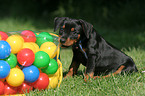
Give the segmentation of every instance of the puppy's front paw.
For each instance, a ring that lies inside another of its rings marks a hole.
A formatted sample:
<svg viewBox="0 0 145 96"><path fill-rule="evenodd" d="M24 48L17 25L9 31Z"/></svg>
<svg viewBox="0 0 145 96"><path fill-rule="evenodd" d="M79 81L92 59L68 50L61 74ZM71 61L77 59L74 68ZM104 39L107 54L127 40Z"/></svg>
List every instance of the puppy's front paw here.
<svg viewBox="0 0 145 96"><path fill-rule="evenodd" d="M69 72L65 75L67 76L63 76L65 77L63 78L72 77L74 73L73 72L73 68L70 68Z"/></svg>
<svg viewBox="0 0 145 96"><path fill-rule="evenodd" d="M87 74L85 74L84 79L85 82L87 82L89 78L93 78L94 76L94 72Z"/></svg>
<svg viewBox="0 0 145 96"><path fill-rule="evenodd" d="M84 79L85 82L87 82L89 78L89 75L87 74L85 74Z"/></svg>

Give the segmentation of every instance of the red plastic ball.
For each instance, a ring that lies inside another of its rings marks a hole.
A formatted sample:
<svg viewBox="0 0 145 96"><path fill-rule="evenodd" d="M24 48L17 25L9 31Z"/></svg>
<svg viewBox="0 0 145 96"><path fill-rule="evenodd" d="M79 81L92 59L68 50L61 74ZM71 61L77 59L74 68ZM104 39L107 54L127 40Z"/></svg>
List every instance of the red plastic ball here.
<svg viewBox="0 0 145 96"><path fill-rule="evenodd" d="M4 94L4 84L1 80L0 83L0 95Z"/></svg>
<svg viewBox="0 0 145 96"><path fill-rule="evenodd" d="M25 30L21 32L21 34L25 42L36 42L36 37L34 33L35 32L33 32L29 30Z"/></svg>
<svg viewBox="0 0 145 96"><path fill-rule="evenodd" d="M34 88L41 90L42 89L46 89L49 84L49 79L48 75L44 73L40 73L39 77L37 81L35 81L34 86Z"/></svg>
<svg viewBox="0 0 145 96"><path fill-rule="evenodd" d="M31 63L33 63L35 59L35 55L31 49L25 48L21 50L20 50L17 55L17 59L19 64L23 66L29 66L33 64Z"/></svg>
<svg viewBox="0 0 145 96"><path fill-rule="evenodd" d="M2 40L7 41L5 40L9 37L8 36L5 32L0 31L1 39Z"/></svg>
<svg viewBox="0 0 145 96"><path fill-rule="evenodd" d="M13 87L9 85L7 85L9 84L5 82L4 85L4 95L9 95L12 94L10 95L15 94L17 93L17 87Z"/></svg>
<svg viewBox="0 0 145 96"><path fill-rule="evenodd" d="M33 91L33 87L30 85L28 84L30 83L23 82L23 84L17 88L19 89L17 90L19 94L29 93L32 89Z"/></svg>

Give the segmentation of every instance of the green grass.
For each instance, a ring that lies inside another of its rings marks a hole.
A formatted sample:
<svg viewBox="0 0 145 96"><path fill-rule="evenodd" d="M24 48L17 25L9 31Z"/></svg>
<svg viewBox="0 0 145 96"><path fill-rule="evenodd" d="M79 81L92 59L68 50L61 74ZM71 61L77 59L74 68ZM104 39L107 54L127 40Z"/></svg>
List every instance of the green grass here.
<svg viewBox="0 0 145 96"><path fill-rule="evenodd" d="M141 71L145 70L145 69L142 68L145 67L145 30L133 29L120 29L118 30L106 28L96 27L96 28L101 35L108 41L120 49L128 55L132 57L135 62L137 67L139 71L140 72L129 75L118 75L110 78L102 79L98 79L94 80L90 79L86 84L83 79L83 75L85 67L81 66L80 66L78 74L72 78L67 78L62 81L60 88L51 89L40 91L35 90L25 95L30 96L49 96L47 95L54 96L92 96L90 95L97 96L144 96L145 94L145 73L141 73ZM40 27L43 26L43 22L39 22L39 21L34 25L32 21L30 20L20 19L6 18L0 20L0 30L5 32L12 31L28 30L41 31L51 32L54 30L48 26L44 28ZM61 49L61 54L60 52L61 57L61 61L63 65L63 71L65 74L68 70L72 57L72 53L71 49Z"/></svg>

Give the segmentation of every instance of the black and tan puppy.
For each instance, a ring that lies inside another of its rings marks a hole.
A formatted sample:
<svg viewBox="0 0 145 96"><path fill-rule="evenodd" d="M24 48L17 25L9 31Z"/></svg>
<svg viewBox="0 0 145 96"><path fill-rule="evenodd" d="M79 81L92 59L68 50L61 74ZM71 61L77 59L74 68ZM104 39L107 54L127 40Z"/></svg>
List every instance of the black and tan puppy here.
<svg viewBox="0 0 145 96"><path fill-rule="evenodd" d="M88 79L89 77L94 78L99 78L99 75L105 75L102 77L107 77L123 72L136 72L138 71L135 64L131 58L113 46L102 38L95 30L91 24L83 20L79 19L73 19L66 17L56 17L54 21L55 23L54 31L56 31L59 27L59 41L63 47L65 47L72 46L73 52L73 57L72 62L70 66L68 74L65 76L72 76L76 74L80 64L82 64L85 66L86 66L85 78Z"/></svg>

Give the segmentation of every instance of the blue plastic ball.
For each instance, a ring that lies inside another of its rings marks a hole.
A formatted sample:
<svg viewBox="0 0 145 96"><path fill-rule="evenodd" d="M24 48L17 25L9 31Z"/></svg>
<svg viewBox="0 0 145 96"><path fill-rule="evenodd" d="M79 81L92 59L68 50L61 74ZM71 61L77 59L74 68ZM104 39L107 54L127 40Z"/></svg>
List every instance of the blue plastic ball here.
<svg viewBox="0 0 145 96"><path fill-rule="evenodd" d="M6 78L9 74L10 70L10 66L6 61L2 60L0 60L0 79Z"/></svg>
<svg viewBox="0 0 145 96"><path fill-rule="evenodd" d="M0 59L4 59L8 57L9 56L11 52L11 48L8 42L1 40L0 43Z"/></svg>
<svg viewBox="0 0 145 96"><path fill-rule="evenodd" d="M39 74L40 74L39 70L36 66L33 65L23 68L23 70L22 70L24 74L25 78L26 83L27 82L31 82L30 83L34 82L39 78Z"/></svg>

